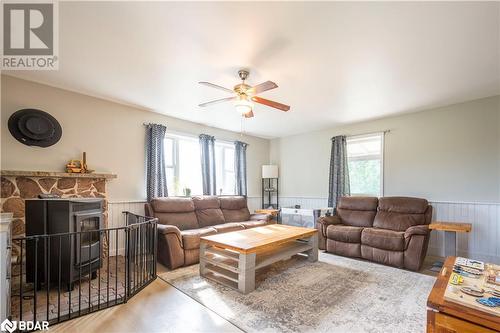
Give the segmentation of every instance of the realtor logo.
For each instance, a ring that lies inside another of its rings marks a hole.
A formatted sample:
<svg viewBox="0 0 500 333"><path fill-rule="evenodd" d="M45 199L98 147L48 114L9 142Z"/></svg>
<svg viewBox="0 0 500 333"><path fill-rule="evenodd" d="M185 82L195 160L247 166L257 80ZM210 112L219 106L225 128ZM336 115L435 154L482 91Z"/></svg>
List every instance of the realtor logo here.
<svg viewBox="0 0 500 333"><path fill-rule="evenodd" d="M20 69L24 70L31 69L57 69L57 30L58 26L57 21L57 2L49 2L48 1L31 3L17 2L2 2L3 32L2 69Z"/></svg>
<svg viewBox="0 0 500 333"><path fill-rule="evenodd" d="M5 319L0 325L0 332L7 332L12 333L17 330L24 332L25 331L41 330L44 331L49 330L49 321L10 321L9 319Z"/></svg>
<svg viewBox="0 0 500 333"><path fill-rule="evenodd" d="M0 330L4 332L9 332L11 333L15 331L17 327L17 323L15 322L16 321L12 322L8 319L5 319L0 325Z"/></svg>

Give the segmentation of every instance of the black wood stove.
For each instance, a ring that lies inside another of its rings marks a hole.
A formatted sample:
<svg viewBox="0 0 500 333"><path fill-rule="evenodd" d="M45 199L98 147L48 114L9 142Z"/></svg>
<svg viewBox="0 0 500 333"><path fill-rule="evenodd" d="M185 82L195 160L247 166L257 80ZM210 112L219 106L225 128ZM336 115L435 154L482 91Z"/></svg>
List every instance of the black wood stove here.
<svg viewBox="0 0 500 333"><path fill-rule="evenodd" d="M96 231L103 228L103 199L94 198L90 199L77 198L73 199L26 199L26 236L43 235L60 235L41 240L26 243L26 281L34 284L36 275L37 291L41 288L42 284L48 282L65 284L69 290L73 289L73 283L83 276L91 274L92 279L96 277L97 270L101 267L102 240L102 233ZM43 262L46 257L48 262ZM50 281L46 281L48 276Z"/></svg>

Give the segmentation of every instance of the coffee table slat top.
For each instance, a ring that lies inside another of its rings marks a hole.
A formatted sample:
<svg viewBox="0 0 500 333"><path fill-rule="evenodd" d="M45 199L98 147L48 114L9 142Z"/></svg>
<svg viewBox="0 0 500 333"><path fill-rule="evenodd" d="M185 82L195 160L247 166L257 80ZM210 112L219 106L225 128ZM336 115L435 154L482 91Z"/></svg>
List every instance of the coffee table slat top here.
<svg viewBox="0 0 500 333"><path fill-rule="evenodd" d="M255 228L208 236L201 237L201 242L203 242L242 253L250 253L265 250L292 240L299 239L302 237L309 237L317 233L316 229L291 226L285 225L274 224Z"/></svg>

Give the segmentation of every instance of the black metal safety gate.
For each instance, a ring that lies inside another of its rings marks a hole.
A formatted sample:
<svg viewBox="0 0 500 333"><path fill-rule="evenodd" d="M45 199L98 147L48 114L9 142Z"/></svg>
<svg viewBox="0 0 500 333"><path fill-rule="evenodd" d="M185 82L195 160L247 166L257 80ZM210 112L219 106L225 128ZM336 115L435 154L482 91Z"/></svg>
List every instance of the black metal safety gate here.
<svg viewBox="0 0 500 333"><path fill-rule="evenodd" d="M16 254L11 267L11 320L22 321L47 321L51 325L124 303L156 278L157 240L157 219L138 215L130 212L124 212L126 225L121 227L55 234L30 236L12 239L13 250ZM91 257L91 246L84 246L91 239L99 239L98 256ZM61 260L63 253L72 253L77 260ZM26 256L32 256L34 264L26 267ZM69 270L70 274L64 274Z"/></svg>

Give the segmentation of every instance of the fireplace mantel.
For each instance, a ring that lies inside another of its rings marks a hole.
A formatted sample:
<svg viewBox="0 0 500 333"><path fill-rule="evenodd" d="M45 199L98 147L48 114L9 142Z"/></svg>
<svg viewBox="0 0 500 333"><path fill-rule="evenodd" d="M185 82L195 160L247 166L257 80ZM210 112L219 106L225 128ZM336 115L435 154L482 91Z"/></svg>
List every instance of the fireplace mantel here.
<svg viewBox="0 0 500 333"><path fill-rule="evenodd" d="M105 179L112 179L117 178L117 174L105 173L70 173L62 172L40 171L29 171L7 170L1 170L0 173L1 176L14 177L45 177L68 178L82 178Z"/></svg>

